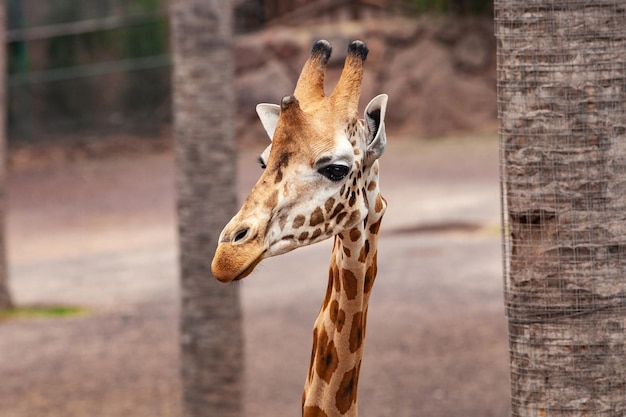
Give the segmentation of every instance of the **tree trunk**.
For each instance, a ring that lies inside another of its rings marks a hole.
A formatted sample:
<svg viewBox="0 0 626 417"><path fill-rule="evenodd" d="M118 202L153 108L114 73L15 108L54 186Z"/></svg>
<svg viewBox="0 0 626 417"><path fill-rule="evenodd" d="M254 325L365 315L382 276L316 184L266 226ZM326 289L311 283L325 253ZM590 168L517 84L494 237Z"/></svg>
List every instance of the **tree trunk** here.
<svg viewBox="0 0 626 417"><path fill-rule="evenodd" d="M237 210L235 179L236 167L233 131L233 111L234 105L231 18L231 2L199 0L174 0L171 4L174 70L174 123L176 146L181 285L181 353L183 389L183 415L187 417L211 416L238 417L242 415L243 339L238 286L220 284L212 275L210 266L221 229Z"/></svg>
<svg viewBox="0 0 626 417"><path fill-rule="evenodd" d="M626 416L626 43L626 3L622 0L594 2L575 0L561 2L529 0L496 0L495 4L496 34L498 41L498 72L503 218L505 293L509 330L513 416Z"/></svg>
<svg viewBox="0 0 626 417"><path fill-rule="evenodd" d="M12 299L10 294L6 258L5 233L5 200L6 152L6 135L5 112L7 96L6 91L6 44L5 40L6 28L6 24L4 3L0 3L0 67L2 70L0 72L0 310L5 310L13 307Z"/></svg>

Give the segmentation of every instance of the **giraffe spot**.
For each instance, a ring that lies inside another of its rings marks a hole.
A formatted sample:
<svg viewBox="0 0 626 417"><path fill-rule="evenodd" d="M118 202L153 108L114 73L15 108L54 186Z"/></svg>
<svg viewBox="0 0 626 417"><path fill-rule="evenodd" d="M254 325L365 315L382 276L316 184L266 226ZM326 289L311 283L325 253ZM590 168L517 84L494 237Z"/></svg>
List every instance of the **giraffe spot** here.
<svg viewBox="0 0 626 417"><path fill-rule="evenodd" d="M288 166L289 160L291 154L289 152L285 152L283 153L282 153L278 162L278 166L279 168Z"/></svg>
<svg viewBox="0 0 626 417"><path fill-rule="evenodd" d="M358 282L356 277L354 273L347 269L342 269L342 281L343 287L347 297L351 300L355 298L357 294L357 288Z"/></svg>
<svg viewBox="0 0 626 417"><path fill-rule="evenodd" d="M368 254L369 254L370 247L369 240L366 240L361 250L358 260L360 262L365 262Z"/></svg>
<svg viewBox="0 0 626 417"><path fill-rule="evenodd" d="M345 252L346 257L350 257L351 256L351 252L350 249L344 246L343 249L344 254Z"/></svg>
<svg viewBox="0 0 626 417"><path fill-rule="evenodd" d="M310 226L315 226L323 222L324 220L324 216L321 208L320 207L316 207L310 217L310 221L309 222Z"/></svg>
<svg viewBox="0 0 626 417"><path fill-rule="evenodd" d="M349 346L350 352L354 353L362 346L363 336L363 312L359 311L360 312L355 313L353 317L351 326L350 331Z"/></svg>
<svg viewBox="0 0 626 417"><path fill-rule="evenodd" d="M357 177L359 180L362 176L362 172L360 171L358 171Z"/></svg>
<svg viewBox="0 0 626 417"><path fill-rule="evenodd" d="M360 150L358 149L354 149L354 155L358 155L360 154Z"/></svg>
<svg viewBox="0 0 626 417"><path fill-rule="evenodd" d="M322 409L317 406L307 406L303 408L303 417L328 417L328 416Z"/></svg>
<svg viewBox="0 0 626 417"><path fill-rule="evenodd" d="M356 404L358 377L358 364L352 369L346 372L345 372L335 397L336 405L341 414L346 414L355 402Z"/></svg>
<svg viewBox="0 0 626 417"><path fill-rule="evenodd" d="M370 307L366 307L363 314L363 327L362 325L363 340L365 340L366 336L367 322L367 318L368 308Z"/></svg>
<svg viewBox="0 0 626 417"><path fill-rule="evenodd" d="M333 262L331 269L333 277L333 286L337 292L341 291L341 279L340 281L338 266Z"/></svg>
<svg viewBox="0 0 626 417"><path fill-rule="evenodd" d="M344 198L349 198L351 191L352 193L352 189L351 187L347 187L347 188Z"/></svg>
<svg viewBox="0 0 626 417"><path fill-rule="evenodd" d="M328 214L331 211L334 205L335 201L335 199L331 197L325 203L325 210Z"/></svg>
<svg viewBox="0 0 626 417"><path fill-rule="evenodd" d="M315 361L315 366L316 372L321 379L328 383L330 383L331 378L338 366L338 354L333 340L329 341L329 337L324 329L320 329L320 333L318 335L317 351Z"/></svg>
<svg viewBox="0 0 626 417"><path fill-rule="evenodd" d="M374 174L377 175L379 174L379 168L378 164L376 164L373 166Z"/></svg>
<svg viewBox="0 0 626 417"><path fill-rule="evenodd" d="M353 178L353 181L352 184L354 188L356 185L357 179L355 178Z"/></svg>
<svg viewBox="0 0 626 417"><path fill-rule="evenodd" d="M377 213L380 212L383 208L383 200L380 194L378 194L376 198L375 205L375 210Z"/></svg>
<svg viewBox="0 0 626 417"><path fill-rule="evenodd" d="M296 229L300 227L304 224L306 219L305 216L301 215L297 215L294 219L292 225L293 228Z"/></svg>
<svg viewBox="0 0 626 417"><path fill-rule="evenodd" d="M331 271L329 269L329 276L326 293L325 296L323 303L322 310L325 310L331 298L334 278Z"/></svg>
<svg viewBox="0 0 626 417"><path fill-rule="evenodd" d="M345 314L344 310L340 309L338 313L337 321L336 326L338 332L342 332L341 331L345 323Z"/></svg>
<svg viewBox="0 0 626 417"><path fill-rule="evenodd" d="M276 174L274 179L274 183L277 184L281 182L283 178L283 174L281 168L278 168L276 172Z"/></svg>
<svg viewBox="0 0 626 417"><path fill-rule="evenodd" d="M292 234L290 234L285 236L280 240L292 240L296 237Z"/></svg>
<svg viewBox="0 0 626 417"><path fill-rule="evenodd" d="M332 219L336 216L343 210L345 206L341 203L339 203L335 208L333 211L333 212L330 217L330 219Z"/></svg>
<svg viewBox="0 0 626 417"><path fill-rule="evenodd" d="M339 309L339 304L337 300L333 300L330 305L329 315L332 322L336 325L338 317Z"/></svg>
<svg viewBox="0 0 626 417"><path fill-rule="evenodd" d="M311 355L311 358L308 371L308 378L309 382L311 382L313 378L313 367L315 359L315 355L317 351L318 336L317 335L317 328L313 328L313 343Z"/></svg>
<svg viewBox="0 0 626 417"><path fill-rule="evenodd" d="M360 213L358 210L354 210L351 214L349 219L346 223L346 226L352 226L356 224L359 219L360 215Z"/></svg>
<svg viewBox="0 0 626 417"><path fill-rule="evenodd" d="M352 190L349 200L349 206L351 207L355 204L356 200L356 193L353 191Z"/></svg>
<svg viewBox="0 0 626 417"><path fill-rule="evenodd" d="M322 230L319 228L318 228L314 230L314 231L311 235L311 240L315 239L321 235L322 234Z"/></svg>
<svg viewBox="0 0 626 417"><path fill-rule="evenodd" d="M371 225L369 229L371 234L378 234L379 228L380 230L380 226L382 219L382 218L375 223Z"/></svg>
<svg viewBox="0 0 626 417"><path fill-rule="evenodd" d="M350 230L349 234L351 241L355 242L356 241L361 237L361 233L358 228L355 227Z"/></svg>
<svg viewBox="0 0 626 417"><path fill-rule="evenodd" d="M342 195L343 195L343 194L345 190L346 185L344 184L343 184L340 190L339 194Z"/></svg>
<svg viewBox="0 0 626 417"><path fill-rule="evenodd" d="M377 182L376 181L372 181L368 184L367 189L369 191L373 191L375 190L377 186Z"/></svg>
<svg viewBox="0 0 626 417"><path fill-rule="evenodd" d="M337 215L336 222L338 224L344 219L347 214L346 212L342 212Z"/></svg>
<svg viewBox="0 0 626 417"><path fill-rule="evenodd" d="M374 255L372 265L369 266L366 271L365 275L364 292L368 295L372 288L373 287L377 272L377 262L376 255Z"/></svg>
<svg viewBox="0 0 626 417"><path fill-rule="evenodd" d="M268 199L264 203L266 207L272 208L276 206L278 202L278 190L275 190Z"/></svg>
<svg viewBox="0 0 626 417"><path fill-rule="evenodd" d="M303 234L302 232L298 238L298 240L303 241L307 239L309 234L308 232L303 232Z"/></svg>
<svg viewBox="0 0 626 417"><path fill-rule="evenodd" d="M362 188L362 193L364 201L364 205L367 207L369 207L369 201L367 195L366 191L365 193L365 188Z"/></svg>

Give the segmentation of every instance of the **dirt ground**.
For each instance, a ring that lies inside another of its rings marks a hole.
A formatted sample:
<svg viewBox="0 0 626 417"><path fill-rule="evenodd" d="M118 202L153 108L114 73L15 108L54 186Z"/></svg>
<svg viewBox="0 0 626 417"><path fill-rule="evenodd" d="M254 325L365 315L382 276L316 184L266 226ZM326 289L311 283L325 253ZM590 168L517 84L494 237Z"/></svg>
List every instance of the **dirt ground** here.
<svg viewBox="0 0 626 417"><path fill-rule="evenodd" d="M0 322L0 417L140 417L177 416L180 409L177 338L178 310L173 159L171 153L162 149L144 153L112 154L104 158L55 159L52 163L20 165L10 173L8 225L10 270L13 293L18 304L68 304L88 307L88 314L66 318L24 319ZM360 415L366 417L503 417L509 414L508 348L502 296L497 143L494 135L419 142L392 138L381 162L381 188L389 203L379 242L379 272L369 308L367 340L359 388ZM241 285L246 341L246 383L245 416L300 416L300 397L310 354L311 329L325 290L330 246L326 242L265 261ZM239 194L245 195L261 171L254 159L262 144L240 152Z"/></svg>

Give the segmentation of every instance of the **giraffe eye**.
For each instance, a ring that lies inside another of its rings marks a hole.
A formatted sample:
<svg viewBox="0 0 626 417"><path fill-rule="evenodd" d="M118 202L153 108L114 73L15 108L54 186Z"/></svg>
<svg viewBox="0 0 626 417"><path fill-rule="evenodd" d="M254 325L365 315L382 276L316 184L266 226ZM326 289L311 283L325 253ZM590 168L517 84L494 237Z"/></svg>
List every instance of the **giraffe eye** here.
<svg viewBox="0 0 626 417"><path fill-rule="evenodd" d="M330 180L336 182L342 180L348 173L350 169L348 166L336 164L332 164L319 169L318 172Z"/></svg>
<svg viewBox="0 0 626 417"><path fill-rule="evenodd" d="M266 169L267 166L266 165L261 156L259 156L258 159L258 161L262 169Z"/></svg>

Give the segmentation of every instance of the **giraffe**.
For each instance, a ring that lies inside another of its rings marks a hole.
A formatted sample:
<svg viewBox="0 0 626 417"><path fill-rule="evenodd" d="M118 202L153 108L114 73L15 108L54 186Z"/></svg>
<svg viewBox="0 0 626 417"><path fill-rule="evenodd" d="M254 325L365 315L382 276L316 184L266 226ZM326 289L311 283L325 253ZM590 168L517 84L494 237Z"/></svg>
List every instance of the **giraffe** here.
<svg viewBox="0 0 626 417"><path fill-rule="evenodd" d="M314 325L312 354L302 397L302 416L307 417L357 417L357 388L362 357L369 298L377 271L377 235L387 204L379 191L379 158L383 153L386 143L384 120L388 96L379 94L366 105L364 119L358 119L358 107L364 63L368 53L366 45L358 40L350 43L341 76L333 92L326 97L323 86L326 67L332 50L327 40L316 41L298 80L293 94L282 99L280 105L258 104L257 113L272 142L258 158L264 171L239 211L223 229L212 264L213 275L221 282L240 280L249 275L260 261L334 236L326 294Z"/></svg>

